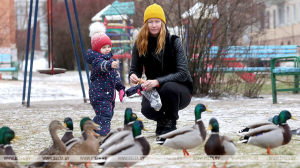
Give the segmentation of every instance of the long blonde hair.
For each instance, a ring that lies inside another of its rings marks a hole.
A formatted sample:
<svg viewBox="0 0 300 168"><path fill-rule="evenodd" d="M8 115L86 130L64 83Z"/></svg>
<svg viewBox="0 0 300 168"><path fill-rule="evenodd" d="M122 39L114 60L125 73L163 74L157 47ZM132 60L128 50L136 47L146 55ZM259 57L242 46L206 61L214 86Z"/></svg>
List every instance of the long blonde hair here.
<svg viewBox="0 0 300 168"><path fill-rule="evenodd" d="M138 33L136 42L138 51L139 52L139 56L146 56L148 43L149 29L147 21L142 27L139 33ZM158 36L157 43L157 49L155 54L161 53L160 52L163 48L165 44L165 40L166 32L165 24L162 22L161 23L161 29Z"/></svg>

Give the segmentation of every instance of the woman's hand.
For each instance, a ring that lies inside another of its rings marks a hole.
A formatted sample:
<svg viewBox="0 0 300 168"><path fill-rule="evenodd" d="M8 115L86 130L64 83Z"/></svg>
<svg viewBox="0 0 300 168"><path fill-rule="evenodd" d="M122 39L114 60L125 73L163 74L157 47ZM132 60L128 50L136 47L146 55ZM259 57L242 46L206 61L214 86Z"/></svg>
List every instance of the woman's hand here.
<svg viewBox="0 0 300 168"><path fill-rule="evenodd" d="M135 84L138 83L139 79L135 74L131 74L130 78L130 82Z"/></svg>
<svg viewBox="0 0 300 168"><path fill-rule="evenodd" d="M159 83L157 79L153 80L148 80L143 83L142 87L146 89L146 91L150 91L153 87L156 87Z"/></svg>

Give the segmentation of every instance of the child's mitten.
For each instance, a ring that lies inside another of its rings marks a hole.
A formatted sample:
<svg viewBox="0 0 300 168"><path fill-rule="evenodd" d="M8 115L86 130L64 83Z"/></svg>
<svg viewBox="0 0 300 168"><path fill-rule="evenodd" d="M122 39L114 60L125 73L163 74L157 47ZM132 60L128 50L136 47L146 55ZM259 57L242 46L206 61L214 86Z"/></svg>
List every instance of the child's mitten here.
<svg viewBox="0 0 300 168"><path fill-rule="evenodd" d="M119 91L119 96L120 102L123 102L123 99L125 95L124 89L123 89Z"/></svg>

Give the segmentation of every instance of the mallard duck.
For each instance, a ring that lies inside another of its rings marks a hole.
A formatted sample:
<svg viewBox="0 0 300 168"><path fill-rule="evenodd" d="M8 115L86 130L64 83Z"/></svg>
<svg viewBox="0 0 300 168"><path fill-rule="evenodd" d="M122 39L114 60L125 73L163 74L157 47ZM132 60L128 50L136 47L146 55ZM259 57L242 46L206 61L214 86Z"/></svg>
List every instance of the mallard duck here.
<svg viewBox="0 0 300 168"><path fill-rule="evenodd" d="M133 165L139 161L137 160L136 162L128 161L129 162L121 161L123 162L118 161L118 156L131 155L135 155L140 158L137 159L143 160L150 152L150 146L147 140L142 136L141 131L144 127L142 121L137 120L133 123L132 127L132 131L134 139L135 140L130 140L128 139L120 142L111 146L106 150L102 153L96 156L98 157L95 158L106 158L108 155L108 158L104 160L99 159L92 162L95 162L105 167L128 167Z"/></svg>
<svg viewBox="0 0 300 168"><path fill-rule="evenodd" d="M73 131L73 123L71 118L69 117L68 117L64 119L64 127L67 127L68 129L61 139L64 143L68 142L70 139L74 138Z"/></svg>
<svg viewBox="0 0 300 168"><path fill-rule="evenodd" d="M67 152L71 147L72 149L72 146L81 141L86 140L87 137L84 131L83 127L85 122L92 119L88 118L90 117L86 117L82 118L80 122L81 136L79 137L75 137L71 139L65 143L67 147Z"/></svg>
<svg viewBox="0 0 300 168"><path fill-rule="evenodd" d="M265 125L270 125L268 124L273 125L275 124L276 125L280 124L278 122L278 115L274 115L276 116L269 118L269 120L267 121L261 121L251 124L247 126L243 129L240 130L239 133L249 132L250 129L252 129Z"/></svg>
<svg viewBox="0 0 300 168"><path fill-rule="evenodd" d="M4 133L6 129L10 129L8 127L4 126L2 128L1 126L0 133L0 138L1 136L0 141L0 155L5 155L4 147L3 136Z"/></svg>
<svg viewBox="0 0 300 168"><path fill-rule="evenodd" d="M84 124L84 131L87 137L86 140L81 141L75 144L67 151L67 155L97 155L98 153L99 148L100 144L99 145L99 140L94 137L100 135L94 132L96 131L93 130L100 130L100 129L96 127L101 127L90 120L87 120ZM86 168L90 163L88 162L90 161L85 162L72 162L68 163L67 167L71 166L69 164L76 165L82 164L85 163Z"/></svg>
<svg viewBox="0 0 300 168"><path fill-rule="evenodd" d="M278 117L278 120L279 126L273 125L264 125L258 126L254 129L252 129L248 132L243 134L246 136L238 143L244 143L264 148L266 148L268 154L272 155L271 151L270 149L278 147L287 144L291 139L292 134L291 133L289 125L285 122L289 119L291 119L298 120L293 117L289 111L285 110L281 111Z"/></svg>
<svg viewBox="0 0 300 168"><path fill-rule="evenodd" d="M205 141L206 135L205 127L201 119L201 113L205 111L207 111L211 112L212 111L208 109L202 104L198 104L195 108L194 112L195 116L195 123L196 124L191 127L186 127L172 131L168 133L159 136L160 140L161 141L155 142L158 144L175 149L182 149L184 154L184 156L188 156L189 154L186 149L192 149L200 145Z"/></svg>
<svg viewBox="0 0 300 168"><path fill-rule="evenodd" d="M225 168L227 163L227 159L229 158L236 153L236 147L234 143L229 137L225 136L219 135L219 126L218 122L215 118L211 118L209 122L209 126L207 129L207 130L211 130L211 134L205 145L205 153L214 159L226 159L226 161L223 167L224 168ZM214 161L213 163L213 168L216 168Z"/></svg>
<svg viewBox="0 0 300 168"><path fill-rule="evenodd" d="M11 160L8 162L0 162L0 168L13 168L17 167L20 168L25 167L23 166L17 162L17 158L15 153L11 145L11 141L13 141L17 142L16 138L17 139L20 139L20 137L16 136L14 131L12 130L8 127L2 127L0 130L0 155L6 155L15 156L15 158L12 158L11 156Z"/></svg>
<svg viewBox="0 0 300 168"><path fill-rule="evenodd" d="M136 114L132 112L132 110L131 108L127 108L125 109L124 118L124 126L123 130L122 128L113 129L102 141L101 144L100 149L105 149L112 145L113 144L120 141L124 139L130 138L133 139L132 132L132 125L136 119L137 120L143 121L142 119L138 118ZM122 130L122 134L119 135L121 136L115 136L115 135L120 133ZM123 132L124 131L126 132Z"/></svg>
<svg viewBox="0 0 300 168"><path fill-rule="evenodd" d="M40 151L39 155L66 155L67 153L66 145L64 144L58 136L57 134L57 130L67 129L62 125L60 121L56 120L53 120L49 125L49 130L53 143L51 147L44 149L41 153ZM39 167L43 166L46 168L51 168L62 167L61 163L59 162L45 162L38 160L26 165L30 168Z"/></svg>

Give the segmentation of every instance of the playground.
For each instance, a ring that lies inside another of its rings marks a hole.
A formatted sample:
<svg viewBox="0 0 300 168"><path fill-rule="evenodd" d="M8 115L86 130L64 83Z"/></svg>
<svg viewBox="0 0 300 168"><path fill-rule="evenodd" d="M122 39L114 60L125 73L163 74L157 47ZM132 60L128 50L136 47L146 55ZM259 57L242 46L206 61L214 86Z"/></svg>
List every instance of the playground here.
<svg viewBox="0 0 300 168"><path fill-rule="evenodd" d="M299 78L300 68L299 45L262 45L240 46L227 40L228 46L218 46L214 44L222 44L214 37L220 36L216 27L220 26L219 10L213 4L208 7L209 11L202 12L203 16L203 29L207 29L206 36L196 36L204 33L189 29L191 25L190 16L194 19L202 18L194 15L200 15L198 9L204 9L201 3L197 3L182 15L182 28L187 31L178 36L183 39L183 43L186 49L190 72L197 83L194 87L205 92L208 96L199 97L193 96L191 102L185 109L179 111L179 119L177 123L177 128L192 127L195 123L194 109L197 104L202 103L213 112L202 112L201 119L207 129L210 118L216 118L220 126L220 134L230 137L236 145L236 154L229 159L226 167L231 168L243 167L248 168L300 167L300 135L294 135L288 144L272 149L274 155L268 155L266 149L238 142L242 136L238 133L243 127L258 121L266 121L271 117L277 115L283 110L288 110L299 121L287 120L292 131L299 128L300 113ZM22 62L23 67L13 67L13 61L10 54L1 54L1 59L12 67L2 67L0 79L0 127L7 126L13 129L22 139L17 142L13 142L12 146L21 164L26 166L31 160L26 160L26 156L36 156L44 149L48 147L53 143L49 132L49 123L54 120L62 121L67 117L72 118L74 125L74 136L78 138L81 134L79 124L82 118L87 117L93 118L95 113L89 101L90 71L85 60L80 60L86 51L81 33L75 1L65 1L68 23L65 23L70 32L66 37L71 39L74 55L74 70L69 70L55 66L55 51L53 51L53 9L52 0L47 0L48 38L48 47L42 59L34 58L35 43L35 33L37 25L38 0L33 10L31 1L28 24L33 26L32 34L29 26L26 47L26 55ZM117 96L111 125L111 129L124 126L124 110L130 107L137 116L142 119L145 127L149 131L143 131L142 135L147 139L151 147L150 154L142 161L132 167L153 167L172 168L209 167L213 166L213 160L205 154L204 147L211 132L207 130L207 137L203 144L193 149L186 150L192 155L186 158L181 150L177 150L158 145L155 137L156 122L145 118L141 111L142 96L135 94L130 97L126 97L122 104ZM118 71L127 89L135 85L128 82L128 73L131 61L131 54L134 40L139 28L133 26L133 17L136 13L134 1L128 2L116 1L102 9L91 18L90 22L102 22L106 28L106 34L111 38L113 58L120 61ZM256 84L260 90L253 96L246 97L239 89L248 84ZM231 80L234 85L239 85L237 93L229 94L221 90L223 83L230 83ZM251 66L253 59L268 66ZM216 167L223 167L225 160L216 160ZM205 39L198 43L189 44L194 38ZM219 93L217 98L208 94L215 91ZM59 129L58 136L62 137L65 132ZM265 83L259 81L259 76L264 76ZM90 167L102 167L93 162ZM213 87L207 88L211 85L216 86L220 84L220 88ZM232 32L234 32L234 26L229 26ZM76 17L72 22L73 11ZM279 65L279 59L284 59ZM63 161L62 166L68 165ZM276 80L281 82L276 85ZM78 38L79 44L74 38ZM291 78L286 77L288 74Z"/></svg>
<svg viewBox="0 0 300 168"><path fill-rule="evenodd" d="M22 81L7 80L11 75L3 75L4 79L0 81L1 86L0 105L0 115L1 113L0 125L4 125L14 128L17 135L23 138L17 142L12 144L17 156L22 155L36 155L43 149L47 147L52 143L48 128L49 123L55 119L62 121L66 117L71 117L74 122L74 136L80 136L79 123L82 117L94 117L94 111L89 103L84 103L78 77L78 72L74 71L64 73L52 76L34 73L31 104L29 108L25 106L21 105L20 96L22 92ZM196 104L201 103L205 104L213 113L208 112L202 113L202 120L207 128L209 119L213 117L217 118L220 124L220 130L221 134L226 135L232 138L234 142L238 141L240 137L237 132L245 125L254 121L264 121L277 114L284 109L289 110L295 118L300 119L299 111L300 107L299 102L299 96L291 93L287 94L283 93L278 96L278 104L272 104L272 94L263 94L259 99L251 99L240 96L215 100L208 98L194 98L189 106L179 112L178 128L194 125L194 116L193 112ZM124 108L131 107L136 114L144 120L145 127L150 130L147 132L143 131L143 135L147 138L151 146L151 151L149 157L149 161L144 161L132 167L168 167L172 168L183 167L211 167L212 163L212 159L206 158L200 162L189 158L184 158L181 150L175 150L155 144L155 132L156 122L148 120L141 114L140 110L141 97L128 98L123 104L116 100L115 114L112 121L112 128L116 128L123 125ZM248 168L252 167L256 168L291 167L296 167L300 166L298 160L291 163L284 159L279 162L272 161L266 153L265 149L249 145L236 143L237 148L237 152L235 156L240 158L240 160L229 160L227 167L244 167ZM300 136L294 135L290 143L272 150L273 153L282 157L295 156L297 159L300 153L296 146L300 146ZM205 157L204 148L204 143L202 145L188 151L196 157ZM297 129L299 126L299 121L287 120L291 129ZM246 161L247 158L256 156L260 159L268 159L264 161ZM219 167L223 165L224 161L215 164ZM63 135L64 131L57 131L60 137ZM173 160L174 157L182 157L182 160ZM162 160L162 156L171 158ZM93 163L92 167L100 167ZM88 85L87 81L83 81L85 85ZM83 79L87 79L86 78L83 72Z"/></svg>

